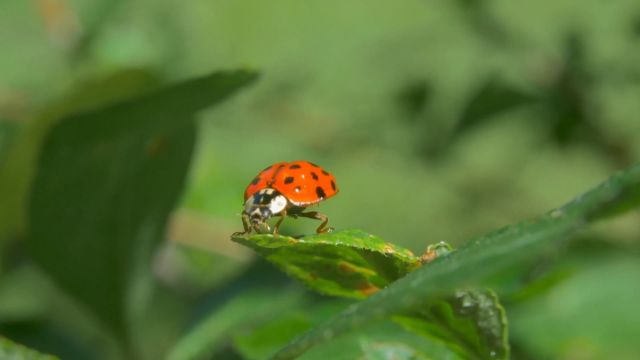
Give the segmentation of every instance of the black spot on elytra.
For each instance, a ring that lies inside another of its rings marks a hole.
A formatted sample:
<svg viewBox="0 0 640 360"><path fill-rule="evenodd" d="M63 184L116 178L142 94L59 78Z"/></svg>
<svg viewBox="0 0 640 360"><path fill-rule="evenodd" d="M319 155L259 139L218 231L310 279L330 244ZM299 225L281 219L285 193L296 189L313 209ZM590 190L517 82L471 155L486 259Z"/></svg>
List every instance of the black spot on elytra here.
<svg viewBox="0 0 640 360"><path fill-rule="evenodd" d="M286 184L290 184L291 183L294 181L294 178L290 176L288 178L287 176L284 180L285 185Z"/></svg>
<svg viewBox="0 0 640 360"><path fill-rule="evenodd" d="M322 173L325 175L329 175L329 173L327 171L323 170L322 169Z"/></svg>
<svg viewBox="0 0 640 360"><path fill-rule="evenodd" d="M336 185L334 180L331 180L331 186L334 192L336 189Z"/></svg>
<svg viewBox="0 0 640 360"><path fill-rule="evenodd" d="M312 166L318 168L319 168L319 166L313 163L309 162L308 163Z"/></svg>
<svg viewBox="0 0 640 360"><path fill-rule="evenodd" d="M317 186L319 187L316 187L316 195L320 198L325 198L326 196L326 195L322 187L321 186Z"/></svg>
<svg viewBox="0 0 640 360"><path fill-rule="evenodd" d="M260 179L259 175L258 177L254 178L251 183L253 185L257 185L259 183Z"/></svg>
<svg viewBox="0 0 640 360"><path fill-rule="evenodd" d="M299 169L301 166L297 164L294 164L288 167L291 169Z"/></svg>
<svg viewBox="0 0 640 360"><path fill-rule="evenodd" d="M316 173L312 172L311 173L310 172L311 176L314 180L318 180L318 177Z"/></svg>

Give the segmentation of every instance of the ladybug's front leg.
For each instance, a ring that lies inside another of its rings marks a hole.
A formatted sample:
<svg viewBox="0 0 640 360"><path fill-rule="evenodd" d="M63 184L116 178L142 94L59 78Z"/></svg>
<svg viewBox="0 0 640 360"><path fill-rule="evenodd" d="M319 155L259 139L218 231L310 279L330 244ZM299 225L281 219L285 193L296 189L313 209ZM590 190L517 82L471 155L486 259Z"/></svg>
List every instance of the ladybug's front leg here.
<svg viewBox="0 0 640 360"><path fill-rule="evenodd" d="M270 232L271 230L270 226L265 222L255 222L257 223L253 223L252 226L256 234L264 233L266 231L266 232ZM261 226L265 229L267 229L264 231L260 228Z"/></svg>
<svg viewBox="0 0 640 360"><path fill-rule="evenodd" d="M244 213L242 215L242 219L244 231L242 232L236 232L231 235L235 236L238 236L247 234L251 232L251 227L249 218L248 214Z"/></svg>
<svg viewBox="0 0 640 360"><path fill-rule="evenodd" d="M316 230L317 233L325 233L334 230L334 228L330 227L326 227L328 223L329 220L327 216L323 214L316 211L311 211L307 212L298 214L300 216L315 219L322 221L322 222L318 227Z"/></svg>
<svg viewBox="0 0 640 360"><path fill-rule="evenodd" d="M286 209L280 212L280 218L274 226L273 236L277 237L279 233L279 227L284 220L284 219L287 215L287 213Z"/></svg>

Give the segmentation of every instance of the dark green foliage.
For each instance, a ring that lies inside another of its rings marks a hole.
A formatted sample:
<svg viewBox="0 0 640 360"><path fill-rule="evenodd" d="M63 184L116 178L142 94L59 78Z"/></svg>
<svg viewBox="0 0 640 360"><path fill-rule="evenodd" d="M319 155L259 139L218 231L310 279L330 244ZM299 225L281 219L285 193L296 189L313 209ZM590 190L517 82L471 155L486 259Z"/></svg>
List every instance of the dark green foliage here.
<svg viewBox="0 0 640 360"><path fill-rule="evenodd" d="M60 121L51 131L44 144L32 192L29 221L31 230L28 241L28 247L35 261L68 293L82 302L128 346L133 334L130 327L136 316L148 303L151 288L150 265L151 255L162 237L168 215L180 194L188 167L195 138L194 112L220 101L237 89L251 82L256 76L249 72L228 72L214 74L174 85L135 99L128 100L96 111L70 116Z"/></svg>
<svg viewBox="0 0 640 360"><path fill-rule="evenodd" d="M295 316L279 318L247 334L240 334L235 337L234 342L234 347L240 351L246 359L263 359L276 352L280 346L284 345L295 336L311 327L310 321L305 317L301 315L295 315Z"/></svg>
<svg viewBox="0 0 640 360"><path fill-rule="evenodd" d="M495 116L507 111L515 109L520 106L534 102L536 99L536 95L527 93L496 78L491 78L485 82L476 92L467 103L452 135L454 139L466 132L475 128Z"/></svg>
<svg viewBox="0 0 640 360"><path fill-rule="evenodd" d="M453 296L427 304L422 309L416 310L412 315L400 315L395 317L396 321L411 330L428 337L434 338L443 342L463 358L492 359L509 359L509 349L507 323L505 311L499 302L496 294L489 290L458 290Z"/></svg>
<svg viewBox="0 0 640 360"><path fill-rule="evenodd" d="M423 79L414 80L402 87L396 96L397 101L399 106L404 112L410 120L415 120L425 109L428 105L433 89L429 82Z"/></svg>

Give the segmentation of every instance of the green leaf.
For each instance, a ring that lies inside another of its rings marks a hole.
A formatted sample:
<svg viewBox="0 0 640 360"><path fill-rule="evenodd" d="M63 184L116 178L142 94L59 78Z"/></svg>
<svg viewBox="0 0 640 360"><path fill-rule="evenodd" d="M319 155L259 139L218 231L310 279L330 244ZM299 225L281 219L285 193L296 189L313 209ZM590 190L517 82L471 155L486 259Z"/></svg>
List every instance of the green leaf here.
<svg viewBox="0 0 640 360"><path fill-rule="evenodd" d="M303 299L303 292L294 288L277 289L267 288L257 288L245 292L239 296L235 296L217 310L210 313L195 326L186 333L175 345L167 356L167 360L185 360L210 359L222 342L229 339L230 332L247 322L254 321L268 315L276 313L300 303Z"/></svg>
<svg viewBox="0 0 640 360"><path fill-rule="evenodd" d="M238 71L217 73L189 80L98 110L70 116L56 124L46 138L41 152L31 195L29 214L29 236L28 247L35 261L69 294L84 304L125 343L131 343L136 314L141 314L150 292L150 261L153 250L163 236L167 217L180 195L191 158L195 137L194 113L220 101L257 78L253 72Z"/></svg>
<svg viewBox="0 0 640 360"><path fill-rule="evenodd" d="M234 337L234 348L246 359L265 359L272 355L282 346L292 339L298 334L310 328L311 324L310 320L301 314L298 313L288 316L281 317L269 323L259 327L250 333L239 334Z"/></svg>
<svg viewBox="0 0 640 360"><path fill-rule="evenodd" d="M278 306L272 306L273 310L269 317L245 324L236 330L233 335L233 349L245 359L267 359L299 334L304 331L318 324L328 317L337 314L349 304L353 304L354 300L340 299L312 296L313 297L304 296L301 300L286 307ZM353 341L356 343L358 339Z"/></svg>
<svg viewBox="0 0 640 360"><path fill-rule="evenodd" d="M416 311L411 316L403 315L394 317L396 321L408 329L428 337L442 341L464 358L489 359L509 359L509 347L506 314L497 297L491 290L458 290L453 296L443 300L436 301Z"/></svg>
<svg viewBox="0 0 640 360"><path fill-rule="evenodd" d="M153 74L141 69L126 69L104 78L95 79L81 84L68 94L48 106L32 119L25 121L27 125L19 131L7 152L6 161L0 163L0 196L3 200L4 206L0 207L0 242L5 237L15 235L14 232L22 231L26 210L28 194L36 168L37 159L44 139L52 127L66 116L75 112L84 112L92 110L141 94L159 86L160 81Z"/></svg>
<svg viewBox="0 0 640 360"><path fill-rule="evenodd" d="M395 281L421 265L421 261L408 250L385 242L379 238L357 230L346 230L328 234L317 234L296 238L280 235L263 234L248 236L234 236L234 240L252 248L286 272L299 279L313 289L325 294L358 298L363 298ZM505 314L496 297L489 291L459 291L455 297L427 304L413 314L400 317L398 321L410 329L439 339L463 355L485 358L505 358L508 350ZM451 251L447 244L436 244L427 252L431 257L443 256Z"/></svg>
<svg viewBox="0 0 640 360"><path fill-rule="evenodd" d="M19 125L17 121L9 121L5 120L0 117L0 168L2 168L5 159L7 155L7 151L11 146L14 141L19 130Z"/></svg>
<svg viewBox="0 0 640 360"><path fill-rule="evenodd" d="M640 260L637 252L619 252L604 254L594 254L574 253L559 266L572 269L575 274L546 293L509 307L509 314L513 324L510 330L514 342L532 358L539 359L551 358L568 359L575 357L585 359L640 359L640 348L637 341L640 330L640 314L637 310L637 306L640 301Z"/></svg>
<svg viewBox="0 0 640 360"><path fill-rule="evenodd" d="M43 354L36 351L15 343L3 337L0 337L0 359L15 360L54 360L58 359L57 357L50 355Z"/></svg>
<svg viewBox="0 0 640 360"><path fill-rule="evenodd" d="M289 359L297 357L311 347L373 320L420 308L425 302L433 301L457 289L472 286L486 286L490 277L519 262L537 255L547 249L562 246L566 240L578 230L583 228L592 220L597 219L600 210L615 208L624 201L626 210L639 205L638 198L631 199L621 194L635 194L640 187L640 165L636 165L616 174L599 186L562 207L542 215L535 219L506 227L470 241L463 247L447 256L439 258L390 285L384 290L349 308L342 313L297 338L275 355L275 359Z"/></svg>
<svg viewBox="0 0 640 360"><path fill-rule="evenodd" d="M402 343L378 342L374 342L367 339L362 339L360 343L364 354L364 359L371 360L385 360L389 359L400 360L426 360L430 358L418 352L414 349Z"/></svg>
<svg viewBox="0 0 640 360"><path fill-rule="evenodd" d="M335 338L315 348L299 357L300 360L350 359L413 359L417 360L424 359L444 359L453 360L464 359L437 341L429 339L406 330L394 322L388 321L380 321L363 328L356 332Z"/></svg>
<svg viewBox="0 0 640 360"><path fill-rule="evenodd" d="M276 237L270 234L260 234L248 236L232 236L234 241L250 247L290 275L297 278L313 289L324 294L363 299L420 266L420 260L408 250L386 242L377 237L358 230L345 230L323 234L317 234L296 238L280 235Z"/></svg>
<svg viewBox="0 0 640 360"><path fill-rule="evenodd" d="M309 360L318 359L336 358L345 359L373 359L388 354L382 359L400 359L404 358L415 359L429 358L434 359L456 359L461 358L439 339L435 340L423 337L390 321L384 321L372 325L353 334L342 337L337 341L332 341L305 354L300 358ZM243 329L234 336L234 348L244 359L267 359L281 347L302 331L320 323L329 315L335 314L344 308L344 300L338 301L325 301L298 304L299 308L292 312L280 311L275 314L276 318L264 324Z"/></svg>

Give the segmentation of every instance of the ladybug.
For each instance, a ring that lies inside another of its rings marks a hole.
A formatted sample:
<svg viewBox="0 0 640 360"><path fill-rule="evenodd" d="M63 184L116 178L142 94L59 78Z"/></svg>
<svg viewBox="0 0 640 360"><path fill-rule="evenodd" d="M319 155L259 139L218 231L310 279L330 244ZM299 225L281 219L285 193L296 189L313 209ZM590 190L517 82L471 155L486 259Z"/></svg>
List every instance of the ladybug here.
<svg viewBox="0 0 640 360"><path fill-rule="evenodd" d="M316 211L305 211L309 207L333 196L339 191L334 176L317 165L307 161L294 161L292 162L279 162L264 169L255 177L247 187L244 194L245 201L242 216L244 231L236 234L246 234L254 230L259 233L261 225L270 231L270 227L265 221L274 216L281 216L274 226L273 234L277 235L281 224L286 216L297 217L305 217L323 221L316 230L317 233L324 233L333 229L327 226L328 217Z"/></svg>

